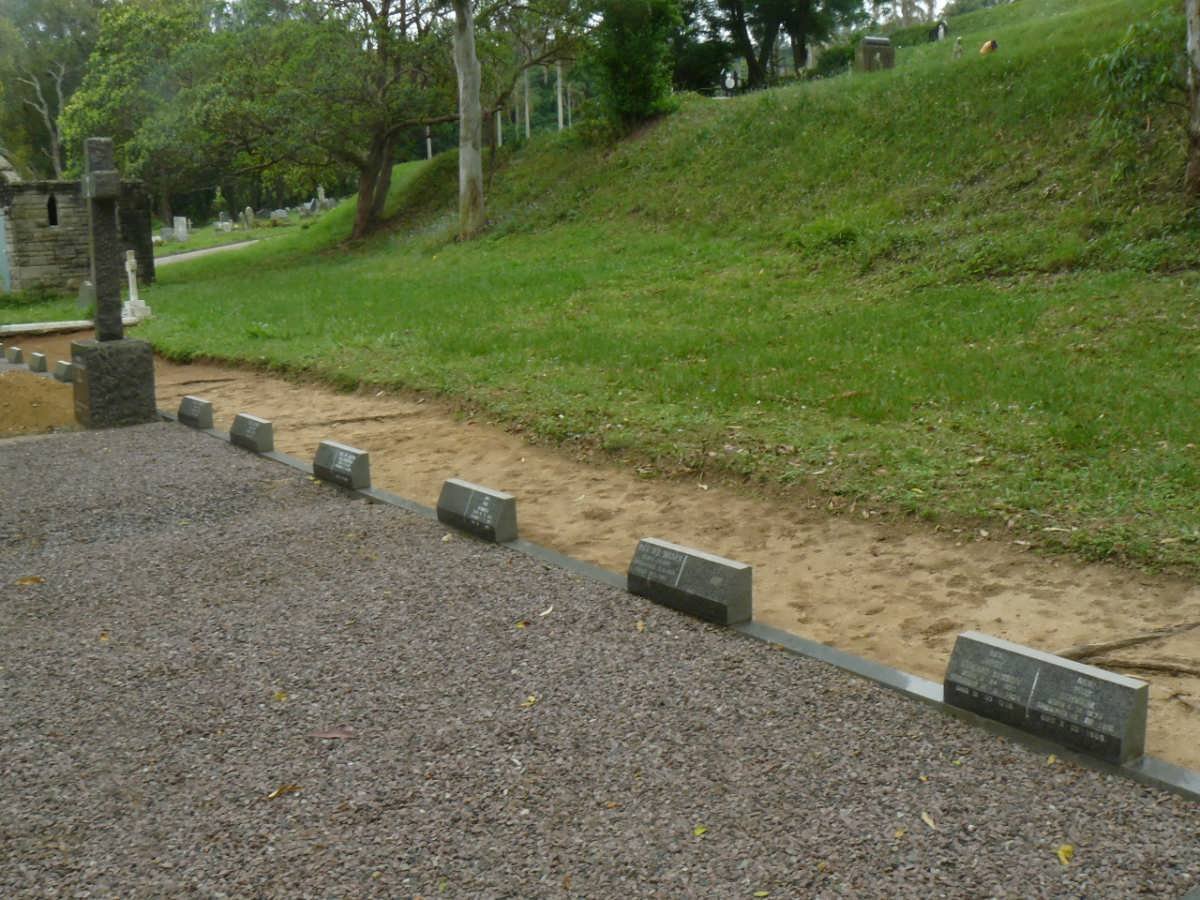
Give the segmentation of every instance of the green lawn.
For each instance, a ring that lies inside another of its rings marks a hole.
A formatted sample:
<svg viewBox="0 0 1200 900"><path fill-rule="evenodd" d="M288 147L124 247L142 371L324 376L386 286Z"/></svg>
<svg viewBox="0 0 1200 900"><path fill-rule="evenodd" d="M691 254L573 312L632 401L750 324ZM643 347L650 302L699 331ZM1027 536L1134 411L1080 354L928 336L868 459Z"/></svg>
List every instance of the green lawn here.
<svg viewBox="0 0 1200 900"><path fill-rule="evenodd" d="M158 316L138 330L169 355L213 357L315 376L344 387L373 382L451 395L539 438L603 448L665 473L740 477L785 491L820 491L835 508L858 504L954 523L969 521L1038 544L1195 570L1200 561L1197 444L1200 225L1176 197L1182 145L1164 136L1137 177L1114 180L1108 151L1089 136L1097 98L1085 74L1087 59L1110 48L1150 2L1030 0L953 20L967 47L996 36L1001 55L952 61L947 44L903 50L896 71L802 85L724 102L687 98L680 112L615 148L587 147L568 134L504 152L489 195L492 230L469 245L447 240L455 168L453 156L398 169L392 232L351 248L342 245L351 212L348 205L270 244L166 268L149 299Z"/></svg>

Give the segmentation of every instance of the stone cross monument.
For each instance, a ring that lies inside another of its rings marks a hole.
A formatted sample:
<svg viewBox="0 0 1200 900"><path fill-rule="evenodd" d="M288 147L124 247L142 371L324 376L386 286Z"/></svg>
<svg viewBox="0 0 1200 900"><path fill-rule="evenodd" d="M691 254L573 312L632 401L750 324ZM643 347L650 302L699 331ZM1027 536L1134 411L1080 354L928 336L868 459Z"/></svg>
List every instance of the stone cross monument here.
<svg viewBox="0 0 1200 900"><path fill-rule="evenodd" d="M95 330L97 339L72 342L72 361L75 367L74 394L76 417L88 428L114 427L155 421L158 417L155 402L153 352L148 342L125 339L121 315L121 283L122 257L117 216L117 202L120 192L120 179L114 163L112 139L107 138L88 138L85 142L85 172L82 182L82 194L88 205L89 237L92 277L96 298Z"/></svg>
<svg viewBox="0 0 1200 900"><path fill-rule="evenodd" d="M138 290L137 277L137 262L134 250L127 250L125 256L125 269L127 274L129 290L129 298L122 308L122 318L132 318L140 320L149 316L151 312L150 308L141 301Z"/></svg>

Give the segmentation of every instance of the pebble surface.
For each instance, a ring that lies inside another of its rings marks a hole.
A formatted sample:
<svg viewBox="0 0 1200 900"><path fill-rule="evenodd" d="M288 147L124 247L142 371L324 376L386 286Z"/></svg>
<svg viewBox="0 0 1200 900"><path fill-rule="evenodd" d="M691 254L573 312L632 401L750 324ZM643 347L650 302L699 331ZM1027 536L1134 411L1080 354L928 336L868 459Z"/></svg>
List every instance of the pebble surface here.
<svg viewBox="0 0 1200 900"><path fill-rule="evenodd" d="M0 896L385 897L1179 897L1200 882L1200 807L1193 802L1035 754L834 669L692 620L501 547L483 544L393 507L373 504L173 423L0 443Z"/></svg>

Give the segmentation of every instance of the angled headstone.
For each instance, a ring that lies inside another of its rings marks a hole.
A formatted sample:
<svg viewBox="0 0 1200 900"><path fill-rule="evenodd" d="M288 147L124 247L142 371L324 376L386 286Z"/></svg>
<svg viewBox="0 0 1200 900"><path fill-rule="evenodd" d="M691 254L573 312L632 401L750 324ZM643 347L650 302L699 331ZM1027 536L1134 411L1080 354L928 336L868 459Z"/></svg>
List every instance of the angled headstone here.
<svg viewBox="0 0 1200 900"><path fill-rule="evenodd" d="M627 587L629 592L704 620L723 625L730 625L748 621L752 618L752 569L750 565L653 538L644 538L639 542L627 573Z"/></svg>
<svg viewBox="0 0 1200 900"><path fill-rule="evenodd" d="M259 453L266 453L274 450L273 429L273 422L248 414L240 413L235 417L230 433L231 442L237 446Z"/></svg>
<svg viewBox="0 0 1200 900"><path fill-rule="evenodd" d="M45 354L37 352L31 352L28 364L30 371L37 372L47 372L47 364Z"/></svg>
<svg viewBox="0 0 1200 900"><path fill-rule="evenodd" d="M370 488L369 452L332 441L322 441L317 450L313 464L314 475L319 478L352 489Z"/></svg>
<svg viewBox="0 0 1200 900"><path fill-rule="evenodd" d="M458 479L448 479L443 485L437 504L437 518L443 523L476 535L486 540L501 543L517 540L516 498L512 495Z"/></svg>
<svg viewBox="0 0 1200 900"><path fill-rule="evenodd" d="M13 346L5 347L5 358L9 363L16 364L23 364L24 360L21 348Z"/></svg>
<svg viewBox="0 0 1200 900"><path fill-rule="evenodd" d="M964 709L1120 765L1144 755L1149 685L1145 682L976 632L965 632L958 636L944 678L944 701L949 705Z"/></svg>
<svg viewBox="0 0 1200 900"><path fill-rule="evenodd" d="M69 361L59 360L56 364L53 375L59 382L70 383L74 381L74 370L73 366Z"/></svg>
<svg viewBox="0 0 1200 900"><path fill-rule="evenodd" d="M211 402L198 397L189 395L184 397L180 403L177 417L179 422L192 428L201 429L213 429L213 407Z"/></svg>

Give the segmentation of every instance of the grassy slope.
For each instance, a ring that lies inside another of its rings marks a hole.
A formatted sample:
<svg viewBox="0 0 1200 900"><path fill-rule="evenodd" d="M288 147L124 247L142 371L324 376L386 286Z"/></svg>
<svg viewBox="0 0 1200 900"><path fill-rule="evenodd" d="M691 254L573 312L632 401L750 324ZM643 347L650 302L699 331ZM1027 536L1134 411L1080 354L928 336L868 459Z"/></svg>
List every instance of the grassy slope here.
<svg viewBox="0 0 1200 900"><path fill-rule="evenodd" d="M366 381L451 393L544 437L622 450L670 472L731 472L777 485L812 484L840 504L905 510L932 518L995 520L1043 541L1065 541L1085 553L1196 567L1200 517L1195 508L1200 295L1195 270L1200 229L1177 202L1178 142L1163 142L1138 181L1114 182L1106 154L1089 142L1088 122L1097 104L1084 70L1088 58L1111 47L1135 15L1157 4L1125 0L1025 0L953 21L967 48L995 36L1000 54L952 61L947 43L902 51L897 70L788 88L726 102L688 100L678 114L613 150L580 147L568 137L541 141L505 159L489 198L494 225L487 238L462 246L439 239L452 193L453 160L405 167L398 178L399 230L351 251L328 249L347 226L348 208L272 245L165 269L151 300L160 317L142 331L168 353L236 359L312 373L344 386Z"/></svg>

